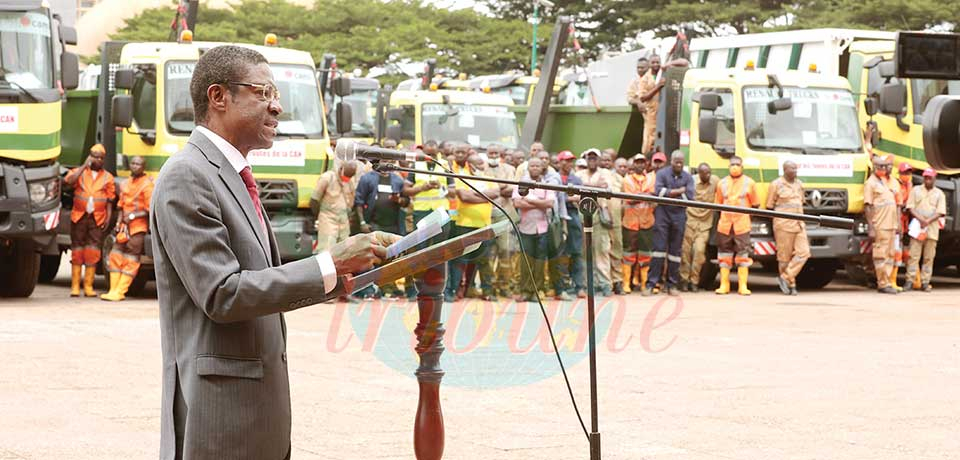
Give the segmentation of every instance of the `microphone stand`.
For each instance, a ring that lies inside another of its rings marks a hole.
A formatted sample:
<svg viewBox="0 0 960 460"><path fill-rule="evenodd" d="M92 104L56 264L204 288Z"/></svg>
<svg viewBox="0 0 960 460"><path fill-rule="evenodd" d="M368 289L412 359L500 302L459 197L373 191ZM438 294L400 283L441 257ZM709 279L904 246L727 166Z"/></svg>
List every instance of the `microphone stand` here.
<svg viewBox="0 0 960 460"><path fill-rule="evenodd" d="M591 460L600 460L601 456L598 416L596 356L595 305L595 289L593 281L593 215L599 209L598 199L620 199L649 202L663 205L698 208L738 213L764 217L797 220L828 227L850 229L854 227L854 219L829 216L797 214L763 209L749 208L660 196L622 193L595 187L572 185L559 185L528 181L516 181L479 176L463 175L444 172L401 167L390 163L381 163L375 168L379 171L398 171L439 176L464 180L471 180L518 186L519 195L525 196L530 189L540 189L566 193L580 197L579 208L583 216L584 236L584 249L586 253L588 336L591 417L591 430L588 436Z"/></svg>

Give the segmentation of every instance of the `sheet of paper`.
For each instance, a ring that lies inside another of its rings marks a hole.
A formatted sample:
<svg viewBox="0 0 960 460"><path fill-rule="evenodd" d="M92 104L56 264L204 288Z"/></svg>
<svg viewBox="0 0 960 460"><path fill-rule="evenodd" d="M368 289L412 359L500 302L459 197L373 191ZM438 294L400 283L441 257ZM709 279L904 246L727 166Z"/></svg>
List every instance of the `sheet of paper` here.
<svg viewBox="0 0 960 460"><path fill-rule="evenodd" d="M438 209L433 212L419 221L415 230L387 248L387 258L391 259L439 234L442 230L443 225L451 220L449 214L442 209Z"/></svg>
<svg viewBox="0 0 960 460"><path fill-rule="evenodd" d="M912 218L910 222L908 228L908 233L911 238L919 238L920 233L924 230L921 227L920 222L916 218Z"/></svg>

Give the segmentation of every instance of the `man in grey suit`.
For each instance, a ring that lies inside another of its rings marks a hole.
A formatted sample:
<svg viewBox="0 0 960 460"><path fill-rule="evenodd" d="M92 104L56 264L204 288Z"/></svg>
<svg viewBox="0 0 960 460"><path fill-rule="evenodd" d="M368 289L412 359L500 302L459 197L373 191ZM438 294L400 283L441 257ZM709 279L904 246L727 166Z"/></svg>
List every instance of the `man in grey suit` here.
<svg viewBox="0 0 960 460"><path fill-rule="evenodd" d="M314 257L281 265L277 245L246 158L249 150L271 147L282 108L269 66L263 56L251 49L225 45L208 50L197 62L190 87L197 126L184 149L169 159L160 172L152 201L150 221L159 300L163 367L160 459L237 459L278 460L290 457L291 416L284 312L314 304L331 297L339 275L361 272L382 261L388 246L400 237L384 233L357 235Z"/></svg>

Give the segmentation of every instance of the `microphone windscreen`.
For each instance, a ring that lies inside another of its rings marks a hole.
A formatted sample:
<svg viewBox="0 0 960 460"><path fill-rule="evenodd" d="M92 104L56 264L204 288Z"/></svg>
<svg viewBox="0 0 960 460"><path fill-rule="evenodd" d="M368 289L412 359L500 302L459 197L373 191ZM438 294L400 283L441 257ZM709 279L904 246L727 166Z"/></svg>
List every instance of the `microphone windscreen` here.
<svg viewBox="0 0 960 460"><path fill-rule="evenodd" d="M342 140L337 142L335 153L338 160L342 162L347 162L355 160L357 155L356 146L356 141Z"/></svg>

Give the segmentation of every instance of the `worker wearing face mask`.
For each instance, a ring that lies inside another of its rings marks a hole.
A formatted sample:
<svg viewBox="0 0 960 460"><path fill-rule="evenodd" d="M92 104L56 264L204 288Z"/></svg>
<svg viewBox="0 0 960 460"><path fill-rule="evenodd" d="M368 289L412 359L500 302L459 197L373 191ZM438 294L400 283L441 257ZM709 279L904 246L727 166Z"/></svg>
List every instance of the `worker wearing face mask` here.
<svg viewBox="0 0 960 460"><path fill-rule="evenodd" d="M752 247L750 239L751 224L750 215L723 211L720 216L717 231L718 259L720 267L721 285L715 292L719 294L728 294L730 290L730 273L733 266L737 265L738 285L738 294L750 296L751 292L747 286L749 268L752 263ZM744 207L757 207L759 203L754 180L743 174L742 158L733 155L730 159L729 175L720 180L716 194L716 203Z"/></svg>

